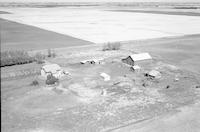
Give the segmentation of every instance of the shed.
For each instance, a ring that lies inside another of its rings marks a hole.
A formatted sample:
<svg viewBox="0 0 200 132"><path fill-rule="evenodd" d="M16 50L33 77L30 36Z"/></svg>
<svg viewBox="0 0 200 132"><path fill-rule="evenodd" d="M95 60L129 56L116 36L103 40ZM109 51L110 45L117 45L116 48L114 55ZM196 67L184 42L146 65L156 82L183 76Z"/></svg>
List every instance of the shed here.
<svg viewBox="0 0 200 132"><path fill-rule="evenodd" d="M140 61L152 59L152 57L148 54L150 53L138 53L140 54L135 54L131 55L124 59L122 59L122 63L123 62L130 65L134 66L134 65L136 61Z"/></svg>
<svg viewBox="0 0 200 132"><path fill-rule="evenodd" d="M99 58L101 59L91 59L80 61L81 64L100 64L103 59Z"/></svg>
<svg viewBox="0 0 200 132"><path fill-rule="evenodd" d="M149 77L158 79L161 78L161 73L160 72L155 70L151 70L151 71L147 73L147 77L148 75Z"/></svg>
<svg viewBox="0 0 200 132"><path fill-rule="evenodd" d="M110 76L109 75L105 73L101 73L100 76L104 78L104 81L109 81L110 80Z"/></svg>
<svg viewBox="0 0 200 132"><path fill-rule="evenodd" d="M141 67L137 65L133 65L135 66L131 66L130 69L132 71L140 71L141 69Z"/></svg>

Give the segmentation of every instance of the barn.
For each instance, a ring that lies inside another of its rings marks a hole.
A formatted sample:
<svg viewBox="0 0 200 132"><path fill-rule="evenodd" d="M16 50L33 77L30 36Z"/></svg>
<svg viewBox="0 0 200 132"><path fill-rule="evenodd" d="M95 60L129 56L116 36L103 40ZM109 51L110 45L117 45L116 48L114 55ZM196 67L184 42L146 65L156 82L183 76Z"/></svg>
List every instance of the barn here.
<svg viewBox="0 0 200 132"><path fill-rule="evenodd" d="M148 54L150 53L138 53L140 54L135 54L131 55L124 59L122 59L122 63L123 62L129 65L134 66L135 64L135 62L140 61L152 59L152 57Z"/></svg>

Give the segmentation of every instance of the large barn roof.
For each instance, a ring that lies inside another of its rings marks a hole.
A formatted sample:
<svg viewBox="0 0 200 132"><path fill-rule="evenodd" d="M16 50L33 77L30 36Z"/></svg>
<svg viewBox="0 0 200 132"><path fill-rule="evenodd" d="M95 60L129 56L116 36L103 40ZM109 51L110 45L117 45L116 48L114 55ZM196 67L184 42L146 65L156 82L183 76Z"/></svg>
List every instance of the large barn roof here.
<svg viewBox="0 0 200 132"><path fill-rule="evenodd" d="M152 58L149 54L150 53L140 53L138 54L134 54L129 57L131 57L133 61L137 61L149 59L153 59Z"/></svg>

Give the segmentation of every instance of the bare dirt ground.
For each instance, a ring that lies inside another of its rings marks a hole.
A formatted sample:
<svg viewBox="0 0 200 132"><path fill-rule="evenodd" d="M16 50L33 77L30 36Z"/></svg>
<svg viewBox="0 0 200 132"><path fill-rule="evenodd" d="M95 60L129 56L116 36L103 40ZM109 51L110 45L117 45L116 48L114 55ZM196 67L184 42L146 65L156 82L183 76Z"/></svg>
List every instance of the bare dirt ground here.
<svg viewBox="0 0 200 132"><path fill-rule="evenodd" d="M62 7L58 7L56 8L2 8L2 11L10 12L12 14L2 14L1 17L8 20L33 26L42 29L59 33L60 34L68 35L95 43L102 43L120 41L136 40L158 38L163 37L178 36L196 34L200 33L199 27L200 19L198 16L191 15L193 14L198 13L198 9L192 11L188 9L183 12L177 10L173 12L168 11L168 9L162 10L157 9L157 11L145 10L140 10L141 12L124 12L129 9L125 9L125 11L108 11L107 8L81 8L77 7L72 8ZM122 10L119 6L119 8L115 10ZM189 13L186 15L187 10ZM176 15L170 15L172 14L178 14ZM47 37L47 38L51 38L51 36ZM52 39L55 37L52 35ZM182 13L184 15L179 15Z"/></svg>

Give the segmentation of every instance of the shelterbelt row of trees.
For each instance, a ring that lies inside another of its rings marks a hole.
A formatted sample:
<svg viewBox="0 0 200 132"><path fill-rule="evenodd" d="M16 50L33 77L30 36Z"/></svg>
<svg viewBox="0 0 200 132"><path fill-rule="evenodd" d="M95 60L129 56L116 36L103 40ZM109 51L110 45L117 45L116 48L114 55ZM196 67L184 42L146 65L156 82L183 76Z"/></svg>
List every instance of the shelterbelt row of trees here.
<svg viewBox="0 0 200 132"><path fill-rule="evenodd" d="M12 51L2 51L1 54L1 67L16 65L18 65L30 63L35 62L39 63L43 63L45 58L48 57L55 57L56 55L54 51L53 53L53 51L49 49L47 55L45 55L39 52L34 55L30 56L27 51L20 50Z"/></svg>

